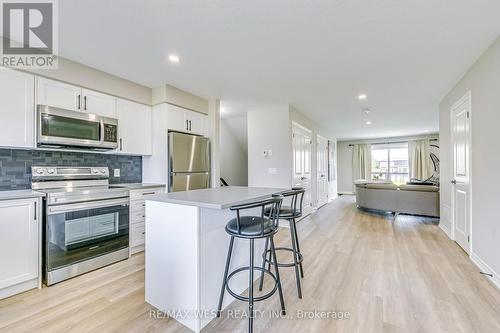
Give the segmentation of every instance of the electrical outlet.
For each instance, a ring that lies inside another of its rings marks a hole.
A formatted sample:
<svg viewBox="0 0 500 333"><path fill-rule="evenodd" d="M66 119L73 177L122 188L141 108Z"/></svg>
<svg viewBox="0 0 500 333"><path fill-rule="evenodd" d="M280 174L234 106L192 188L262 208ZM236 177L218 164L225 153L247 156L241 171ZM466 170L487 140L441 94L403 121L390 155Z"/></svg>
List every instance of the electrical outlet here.
<svg viewBox="0 0 500 333"><path fill-rule="evenodd" d="M120 177L120 169L114 169L114 177Z"/></svg>

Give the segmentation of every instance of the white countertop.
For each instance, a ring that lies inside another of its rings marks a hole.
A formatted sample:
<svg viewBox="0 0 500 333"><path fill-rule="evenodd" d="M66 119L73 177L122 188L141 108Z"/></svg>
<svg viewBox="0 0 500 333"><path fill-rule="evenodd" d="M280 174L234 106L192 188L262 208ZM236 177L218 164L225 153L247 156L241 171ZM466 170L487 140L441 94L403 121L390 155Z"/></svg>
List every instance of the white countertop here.
<svg viewBox="0 0 500 333"><path fill-rule="evenodd" d="M16 190L0 191L0 201L3 200L10 200L21 199L32 198L45 197L45 193L35 191L28 189L25 190Z"/></svg>
<svg viewBox="0 0 500 333"><path fill-rule="evenodd" d="M269 197L273 194L285 191L287 189L272 188L242 187L238 186L230 186L226 187L222 187L196 190L189 191L166 193L153 196L147 198L147 201L151 200L151 201L171 203L221 210L226 209L234 205L261 200Z"/></svg>

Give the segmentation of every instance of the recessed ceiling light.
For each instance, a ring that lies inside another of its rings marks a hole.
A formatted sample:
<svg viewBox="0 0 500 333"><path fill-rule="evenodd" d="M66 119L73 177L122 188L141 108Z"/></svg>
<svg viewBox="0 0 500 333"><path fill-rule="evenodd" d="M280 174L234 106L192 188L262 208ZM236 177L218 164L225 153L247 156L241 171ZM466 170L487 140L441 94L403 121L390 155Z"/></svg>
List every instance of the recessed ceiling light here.
<svg viewBox="0 0 500 333"><path fill-rule="evenodd" d="M172 54L168 56L168 60L173 63L178 63L180 60L179 56L175 55L176 54Z"/></svg>
<svg viewBox="0 0 500 333"><path fill-rule="evenodd" d="M368 120L364 123L367 125L371 125L373 123L369 120Z"/></svg>
<svg viewBox="0 0 500 333"><path fill-rule="evenodd" d="M426 133L428 133L430 131L427 129L423 131Z"/></svg>
<svg viewBox="0 0 500 333"><path fill-rule="evenodd" d="M365 94L359 94L358 97L359 100L365 100L367 97L367 95Z"/></svg>

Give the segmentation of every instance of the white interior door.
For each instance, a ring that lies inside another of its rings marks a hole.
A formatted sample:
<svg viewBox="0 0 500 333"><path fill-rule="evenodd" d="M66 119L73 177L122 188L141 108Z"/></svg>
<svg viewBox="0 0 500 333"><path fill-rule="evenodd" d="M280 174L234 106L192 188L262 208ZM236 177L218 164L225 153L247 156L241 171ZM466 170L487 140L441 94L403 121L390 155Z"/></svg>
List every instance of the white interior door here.
<svg viewBox="0 0 500 333"><path fill-rule="evenodd" d="M320 207L328 202L328 144L328 140L318 135L317 138L317 207Z"/></svg>
<svg viewBox="0 0 500 333"><path fill-rule="evenodd" d="M468 254L470 249L469 242L470 238L470 113L471 97L470 92L453 106L451 110L452 140L451 144L452 152L453 175L452 184L452 214L454 237L455 240Z"/></svg>
<svg viewBox="0 0 500 333"><path fill-rule="evenodd" d="M305 188L304 200L303 203L304 215L310 212L312 206L311 193L311 154L312 139L311 132L304 128L293 123L292 130L293 154L293 187L301 187Z"/></svg>

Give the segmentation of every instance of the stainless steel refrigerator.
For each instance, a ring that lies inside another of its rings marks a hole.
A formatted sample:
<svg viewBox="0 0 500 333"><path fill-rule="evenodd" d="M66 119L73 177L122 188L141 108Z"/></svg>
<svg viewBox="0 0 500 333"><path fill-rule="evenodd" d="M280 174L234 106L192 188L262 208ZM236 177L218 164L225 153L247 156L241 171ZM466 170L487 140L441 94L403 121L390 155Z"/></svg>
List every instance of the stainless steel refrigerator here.
<svg viewBox="0 0 500 333"><path fill-rule="evenodd" d="M169 192L185 191L197 189L208 188L210 185L210 144L209 139L202 136L193 135L176 132L169 132L168 138L169 156Z"/></svg>

